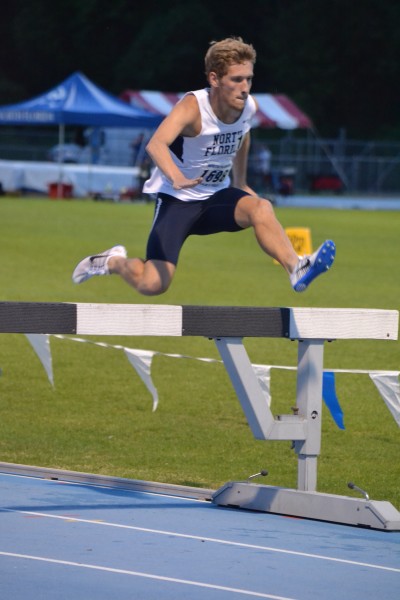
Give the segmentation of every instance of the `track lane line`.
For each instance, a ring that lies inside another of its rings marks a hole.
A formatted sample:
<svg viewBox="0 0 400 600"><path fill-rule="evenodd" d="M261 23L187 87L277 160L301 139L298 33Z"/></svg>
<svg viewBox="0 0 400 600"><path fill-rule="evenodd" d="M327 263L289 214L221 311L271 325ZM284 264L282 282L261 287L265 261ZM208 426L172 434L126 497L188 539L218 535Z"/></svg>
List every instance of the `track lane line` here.
<svg viewBox="0 0 400 600"><path fill-rule="evenodd" d="M349 565L386 571L400 573L400 568L386 566L338 558L317 554L271 547L266 546L233 541L181 533L167 530L161 530L95 520L77 518L69 516L57 515L33 511L23 511L5 508L1 508L0 511L4 511L13 513L40 516L59 520L104 526L155 534L202 541L224 545L284 554L333 562Z"/></svg>
<svg viewBox="0 0 400 600"><path fill-rule="evenodd" d="M271 600L298 600L293 598L284 596L280 596L243 589L239 588L235 588L197 581L175 578L148 573L141 572L83 563L54 559L45 557L0 551L0 555L13 558L37 561L61 565L106 572L143 578L167 582L204 588L255 597L263 598Z"/></svg>

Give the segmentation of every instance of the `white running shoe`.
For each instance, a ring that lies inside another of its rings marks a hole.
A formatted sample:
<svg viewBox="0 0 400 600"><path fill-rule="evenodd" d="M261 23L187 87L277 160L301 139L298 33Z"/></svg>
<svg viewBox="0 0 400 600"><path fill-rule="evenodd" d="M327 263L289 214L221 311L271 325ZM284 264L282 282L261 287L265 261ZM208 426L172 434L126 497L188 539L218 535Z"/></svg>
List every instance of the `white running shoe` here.
<svg viewBox="0 0 400 600"><path fill-rule="evenodd" d="M330 240L326 240L312 255L300 258L296 268L290 276L291 285L296 292L303 292L315 278L330 269L335 259L336 249L334 242Z"/></svg>
<svg viewBox="0 0 400 600"><path fill-rule="evenodd" d="M120 256L127 259L127 252L124 246L118 245L97 255L88 256L78 263L72 275L73 282L79 284L96 275L109 275L109 270L107 264L110 258L114 256Z"/></svg>

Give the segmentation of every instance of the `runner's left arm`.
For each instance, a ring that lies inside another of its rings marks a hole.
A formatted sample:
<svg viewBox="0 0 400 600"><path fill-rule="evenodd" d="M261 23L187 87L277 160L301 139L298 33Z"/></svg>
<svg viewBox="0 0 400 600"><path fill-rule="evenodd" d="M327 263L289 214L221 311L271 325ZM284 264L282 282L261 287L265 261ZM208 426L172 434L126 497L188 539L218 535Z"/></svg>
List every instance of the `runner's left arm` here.
<svg viewBox="0 0 400 600"><path fill-rule="evenodd" d="M233 163L232 174L232 185L252 195L257 195L253 189L248 186L247 181L247 176L248 158L250 146L250 131L245 136L241 146L238 151L235 158Z"/></svg>

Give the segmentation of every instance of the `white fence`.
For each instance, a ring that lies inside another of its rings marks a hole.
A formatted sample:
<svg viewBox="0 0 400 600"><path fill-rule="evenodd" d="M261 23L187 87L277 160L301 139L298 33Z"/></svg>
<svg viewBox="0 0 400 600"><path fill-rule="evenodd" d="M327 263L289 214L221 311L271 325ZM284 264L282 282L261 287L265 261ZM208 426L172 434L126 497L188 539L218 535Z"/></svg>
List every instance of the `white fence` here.
<svg viewBox="0 0 400 600"><path fill-rule="evenodd" d="M292 179L293 190L321 192L325 190L350 193L391 194L400 192L400 142L376 142L318 138L309 134L306 138L296 138L289 134L278 140L264 141L271 153L271 172L275 177L279 176L283 179ZM250 174L257 170L257 150L261 142L257 139L249 166Z"/></svg>
<svg viewBox="0 0 400 600"><path fill-rule="evenodd" d="M354 194L398 194L400 190L400 142L378 142L348 140L340 137L333 139L321 139L310 133L288 132L272 133L270 137L266 131L256 130L252 152L249 163L250 182L257 188L268 188L285 193L302 192L344 192ZM56 129L34 128L0 127L0 159L42 161L51 160L51 149L57 145L58 133ZM144 145L151 132L144 132L143 146L138 149L134 143L140 133L136 130L105 129L103 137L103 143L98 164L105 164L115 166L129 166L138 165L144 153ZM271 154L269 177L263 178L257 171L258 161L257 154L261 144L268 147ZM88 145L81 148L80 159L71 158L71 162L88 162L92 160L92 154ZM77 129L69 126L66 133L66 142L72 143L76 140Z"/></svg>

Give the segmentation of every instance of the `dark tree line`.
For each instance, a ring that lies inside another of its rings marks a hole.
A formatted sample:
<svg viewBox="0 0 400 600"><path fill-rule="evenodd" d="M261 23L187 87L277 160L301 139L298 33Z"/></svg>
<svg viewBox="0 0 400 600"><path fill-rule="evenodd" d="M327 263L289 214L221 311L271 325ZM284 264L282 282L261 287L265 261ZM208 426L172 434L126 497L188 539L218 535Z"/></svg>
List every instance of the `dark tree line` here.
<svg viewBox="0 0 400 600"><path fill-rule="evenodd" d="M287 93L309 114L322 135L335 135L343 126L351 137L397 139L400 135L400 3L395 0L254 0L250 3L234 0L56 0L14 0L3 4L0 25L0 104L23 100L49 89L76 70L80 70L96 83L117 95L124 89L152 89L170 91L183 91L204 86L203 57L210 41L232 35L239 35L255 46L258 54L253 92Z"/></svg>

